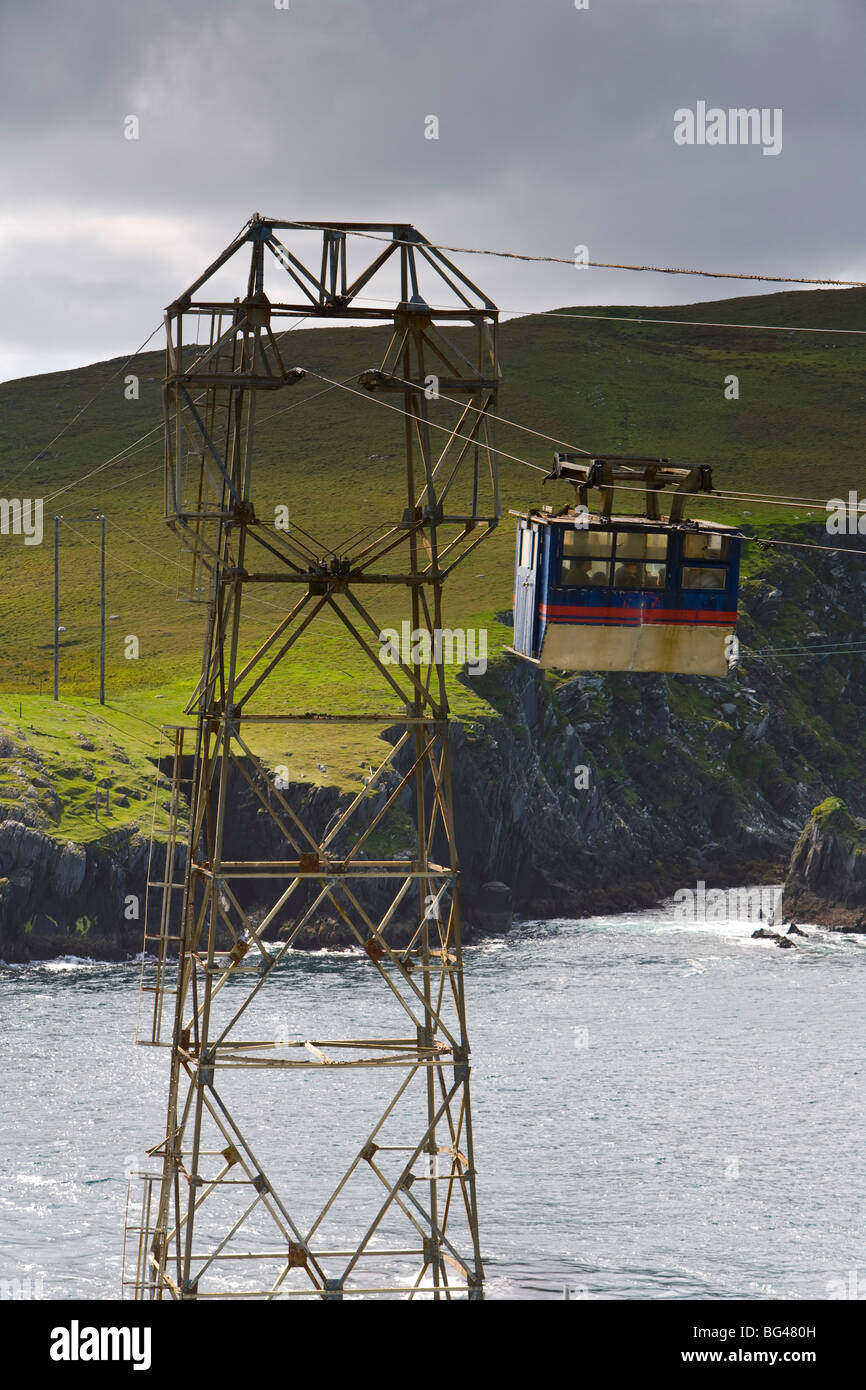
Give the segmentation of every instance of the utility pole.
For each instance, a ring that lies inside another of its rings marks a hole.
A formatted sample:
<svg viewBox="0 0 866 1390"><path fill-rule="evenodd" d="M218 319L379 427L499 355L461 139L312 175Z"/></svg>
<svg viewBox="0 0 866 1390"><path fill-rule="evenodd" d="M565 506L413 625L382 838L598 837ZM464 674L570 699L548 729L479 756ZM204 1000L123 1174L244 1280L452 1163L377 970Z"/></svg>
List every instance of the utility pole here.
<svg viewBox="0 0 866 1390"><path fill-rule="evenodd" d="M99 677L99 705L105 705L106 599L105 592L106 542L106 520L104 514L97 514L101 527L100 562L100 654ZM59 700L59 523L63 519L62 514L55 514L54 522L54 701ZM77 519L92 520L92 516Z"/></svg>
<svg viewBox="0 0 866 1390"><path fill-rule="evenodd" d="M169 1049L167 1124L162 1141L150 1150L162 1171L143 1175L140 1215L126 1226L124 1288L135 1298L483 1298L463 962L442 630L443 581L496 526L501 513L493 425L498 383L497 308L459 269L409 224L280 223L254 216L239 236L167 311L166 518L193 554L193 595L207 582L209 593L201 678L186 710L196 721L194 742L175 730L169 837L145 926L139 1041ZM257 395L302 381L305 370L286 366L279 322L300 314L327 321L366 320L391 329L380 367L358 372L361 387L384 396L404 416L405 476L367 532L333 548L341 498L333 497L321 516L321 535L266 526L253 505ZM276 972L298 970L293 942L322 911L341 920L381 1005L365 1035L306 1037L289 1027L273 1037L252 1005ZM296 730L342 724L398 731L369 780L324 830L309 824L256 749L263 731L290 743ZM297 641L336 618L355 643L359 662L371 663L379 693L359 710L325 685L315 711L273 690L272 672L297 659ZM247 787L263 809L253 858L240 859L231 838L236 796ZM399 656L381 649L382 622L369 609L387 601L426 642ZM251 641L244 600L263 586L283 599L280 618L265 641ZM369 836L400 807L411 812L410 847L390 854L372 849ZM329 1114L326 1147L293 1116L312 1076ZM304 1217L284 1153L299 1134L307 1149L300 1166L319 1215ZM235 257L245 260L241 297L216 302L211 277ZM366 1108L357 1133L349 1132L341 1099L343 1085ZM191 786L188 827L183 826L183 785Z"/></svg>
<svg viewBox="0 0 866 1390"><path fill-rule="evenodd" d="M54 522L54 692L53 696L55 703L59 698L59 528L60 516L55 513Z"/></svg>
<svg viewBox="0 0 866 1390"><path fill-rule="evenodd" d="M100 514L101 532L100 588L100 686L99 701L100 705L105 705L105 557L106 523L104 514Z"/></svg>

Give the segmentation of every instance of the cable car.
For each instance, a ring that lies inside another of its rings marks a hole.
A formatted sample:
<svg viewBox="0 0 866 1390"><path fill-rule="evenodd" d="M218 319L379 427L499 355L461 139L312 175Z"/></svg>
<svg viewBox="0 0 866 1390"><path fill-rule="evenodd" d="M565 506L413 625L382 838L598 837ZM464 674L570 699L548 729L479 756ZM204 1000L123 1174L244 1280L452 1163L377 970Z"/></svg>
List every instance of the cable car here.
<svg viewBox="0 0 866 1390"><path fill-rule="evenodd" d="M550 478L571 481L577 489L578 503L555 514L551 507L514 514L518 519L515 574L513 652L545 669L580 671L638 671L724 676L734 657L742 533L732 526L684 519L687 496L713 490L710 468L673 468L669 460L614 456L577 460L571 455L557 454ZM615 483L645 490L645 515L613 515ZM668 519L661 517L659 494L674 485ZM599 514L590 513L586 500L592 487L601 489Z"/></svg>

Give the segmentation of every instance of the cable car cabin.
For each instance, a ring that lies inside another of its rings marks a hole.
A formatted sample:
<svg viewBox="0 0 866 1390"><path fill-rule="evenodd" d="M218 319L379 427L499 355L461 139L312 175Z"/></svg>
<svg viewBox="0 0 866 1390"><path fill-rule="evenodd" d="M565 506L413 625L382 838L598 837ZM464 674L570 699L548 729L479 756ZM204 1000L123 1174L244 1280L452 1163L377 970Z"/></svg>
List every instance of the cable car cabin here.
<svg viewBox="0 0 866 1390"><path fill-rule="evenodd" d="M550 509L518 515L514 609L514 653L535 661L540 667L579 671L642 671L722 676L728 671L737 611L741 533L732 527L703 521L683 521L678 498L670 520L630 515L591 515L584 504L554 515Z"/></svg>

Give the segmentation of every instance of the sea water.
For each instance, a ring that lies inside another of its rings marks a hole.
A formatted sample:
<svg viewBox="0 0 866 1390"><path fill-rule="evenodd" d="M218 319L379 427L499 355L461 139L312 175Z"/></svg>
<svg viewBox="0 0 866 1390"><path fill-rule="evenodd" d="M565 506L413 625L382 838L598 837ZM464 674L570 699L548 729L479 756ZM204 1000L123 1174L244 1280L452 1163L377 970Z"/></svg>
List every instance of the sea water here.
<svg viewBox="0 0 866 1390"><path fill-rule="evenodd" d="M489 1298L824 1299L866 1284L866 1205L860 1171L864 1112L864 1018L866 1007L866 937L810 930L791 951L752 938L753 922L683 923L663 910L611 917L519 923L510 934L466 949L466 971L480 1226ZM168 1071L165 1051L134 1046L138 967L67 960L0 970L0 1296L118 1298L127 1173L163 1135ZM361 953L324 953L295 957L266 987L273 1023L289 1016L306 1037L375 1034L382 984ZM335 1135L334 1091L307 1092L301 1142L325 1158ZM339 1130L364 1135L352 1084L339 1088ZM310 1194L296 1186L292 1200L313 1200L315 1160L309 1169Z"/></svg>

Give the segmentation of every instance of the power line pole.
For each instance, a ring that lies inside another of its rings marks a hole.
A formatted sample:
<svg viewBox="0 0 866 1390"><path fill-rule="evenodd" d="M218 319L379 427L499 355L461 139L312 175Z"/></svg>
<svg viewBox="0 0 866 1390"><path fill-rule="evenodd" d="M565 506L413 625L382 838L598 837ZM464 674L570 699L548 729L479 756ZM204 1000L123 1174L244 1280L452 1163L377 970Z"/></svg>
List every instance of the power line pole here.
<svg viewBox="0 0 866 1390"><path fill-rule="evenodd" d="M105 705L106 604L105 583L106 557L106 519L104 514L98 514L101 527L100 560L100 638L99 701L100 705ZM55 514L54 525L54 701L59 700L59 524L63 518L62 514ZM81 518L72 518L80 520L92 520L93 516L89 515Z"/></svg>
<svg viewBox="0 0 866 1390"><path fill-rule="evenodd" d="M60 516L55 513L54 522L54 667L54 689L53 698L56 703L59 698L59 528Z"/></svg>
<svg viewBox="0 0 866 1390"><path fill-rule="evenodd" d="M105 705L105 564L106 524L105 514L100 514L101 532L100 590L100 688L99 701L100 705Z"/></svg>
<svg viewBox="0 0 866 1390"><path fill-rule="evenodd" d="M470 1076L443 645L442 591L445 578L495 527L501 514L493 423L498 382L497 307L459 270L408 224L299 224L266 221L255 215L238 238L167 311L166 496L170 523L194 554L193 592L210 579L202 678L186 710L196 719L194 752L175 730L169 841L152 884L159 930L145 926L139 1041L171 1048L165 1139L152 1150L162 1171L144 1175L140 1221L126 1227L124 1287L138 1298L260 1297L481 1299L483 1293L469 1081ZM255 409L258 392L289 386L305 374L284 365L278 321L300 313L325 320L370 319L392 329L380 368L358 374L362 386L402 402L406 479L368 530L334 550L335 501L322 515L323 538L262 524L252 502ZM323 910L336 915L359 947L380 1007L364 1036L308 1037L275 1033L251 1005L278 969L297 970L293 942ZM324 830L311 826L255 749L262 732L289 742L295 731L341 723L398 732L367 784ZM359 707L324 688L318 711L289 703L266 683L283 661L297 660L297 642L337 617L375 672L378 692ZM309 1131L302 1166L319 1215L308 1225L282 1157L299 1126L290 1118L312 1075L329 1092L328 1151ZM235 798L244 785L256 796L264 821L251 858L240 860L230 838ZM246 595L264 584L285 595L284 614L264 642L252 640L244 610ZM244 249L250 256L241 299L215 302L210 277ZM416 637L409 650L383 652L383 624L369 611L386 598ZM376 850L369 836L399 807L411 808L408 849ZM348 272L347 241L358 230L390 236L358 274ZM349 1132L341 1102L341 1085L370 1103L357 1135ZM459 417L438 403L438 386L466 401ZM203 348L184 351L184 328L201 324ZM187 839L182 882L173 872L182 839ZM310 226L322 237L321 256L309 252ZM265 266L278 276L275 293L265 294ZM184 784L190 787L188 828L182 830Z"/></svg>

